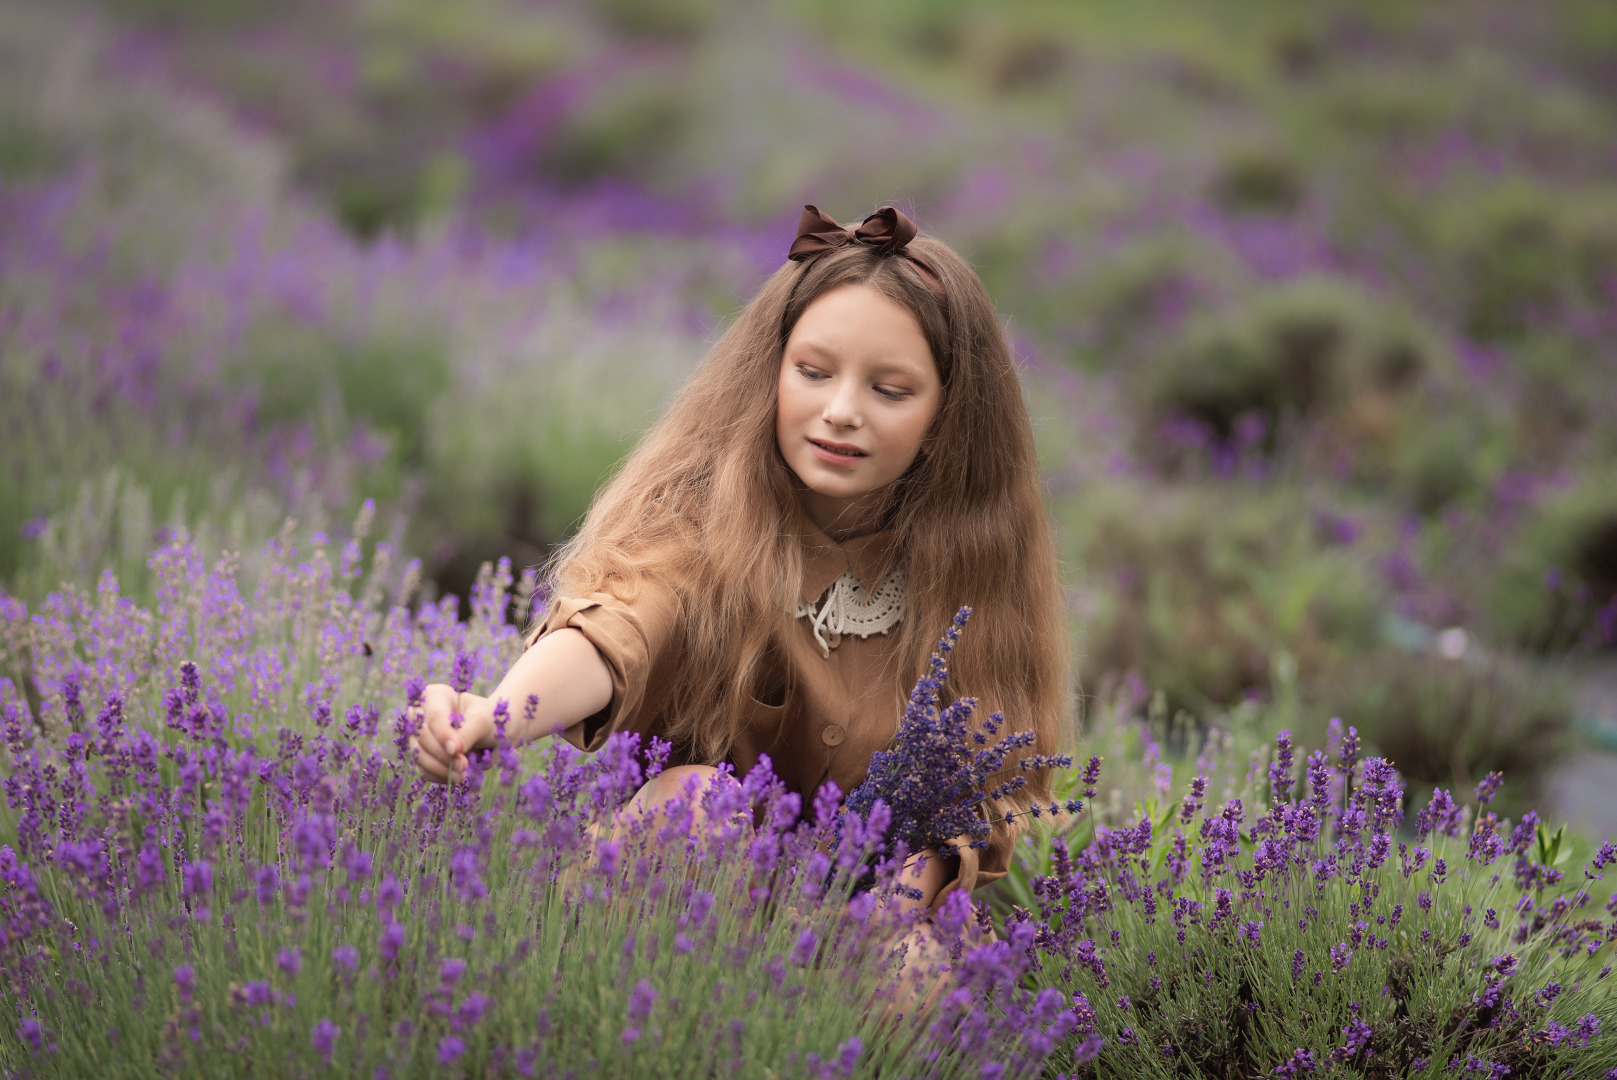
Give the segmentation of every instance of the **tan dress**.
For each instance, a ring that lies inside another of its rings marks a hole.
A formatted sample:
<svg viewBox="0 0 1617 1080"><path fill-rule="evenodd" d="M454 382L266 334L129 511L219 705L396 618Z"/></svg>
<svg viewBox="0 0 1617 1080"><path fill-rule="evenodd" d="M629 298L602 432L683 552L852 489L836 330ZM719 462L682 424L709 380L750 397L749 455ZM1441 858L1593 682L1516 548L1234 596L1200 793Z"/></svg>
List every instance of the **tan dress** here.
<svg viewBox="0 0 1617 1080"><path fill-rule="evenodd" d="M897 685L893 672L904 669L895 653L897 631L862 637L845 634L826 653L808 616L796 617L779 672L770 672L760 685L776 687L769 700L753 699L751 711L729 754L739 776L743 777L765 753L785 786L801 795L806 810L823 780L832 779L846 795L865 779L872 753L887 748L896 731L906 689ZM661 735L665 724L659 708L683 659L682 605L673 586L648 574L632 603L603 592L576 598L553 598L534 639L565 626L578 629L596 647L612 671L613 691L608 709L560 733L581 750L596 750L616 730ZM866 588L875 589L902 561L887 531L837 543L798 511L793 522L804 546L802 600L817 605L830 586L850 568ZM988 850L970 850L965 837L958 838L958 876L937 895L939 900L955 888L973 889L1000 879L1006 871L1013 838L1002 822L994 827Z"/></svg>

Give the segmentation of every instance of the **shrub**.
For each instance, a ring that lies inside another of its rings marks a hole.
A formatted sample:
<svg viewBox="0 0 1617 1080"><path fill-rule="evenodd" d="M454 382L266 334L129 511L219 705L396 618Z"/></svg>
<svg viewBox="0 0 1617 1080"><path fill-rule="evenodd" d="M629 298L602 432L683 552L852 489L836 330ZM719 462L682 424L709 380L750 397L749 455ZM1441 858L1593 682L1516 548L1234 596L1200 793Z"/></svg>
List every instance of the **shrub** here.
<svg viewBox="0 0 1617 1080"><path fill-rule="evenodd" d="M1191 321L1174 347L1144 374L1142 391L1147 423L1143 435L1148 455L1168 465L1182 465L1183 447L1165 435L1174 423L1199 426L1211 443L1225 446L1240 442L1244 428L1256 426L1260 448L1271 453L1299 433L1303 424L1329 419L1328 452L1386 456L1386 445L1404 428L1401 401L1422 385L1447 378L1448 362L1423 329L1396 307L1344 279L1313 275L1263 289L1231 307Z"/></svg>
<svg viewBox="0 0 1617 1080"><path fill-rule="evenodd" d="M1520 647L1540 652L1617 645L1617 485L1607 475L1598 475L1544 498L1512 538L1484 596L1490 627L1498 637Z"/></svg>
<svg viewBox="0 0 1617 1080"><path fill-rule="evenodd" d="M1562 680L1502 656L1472 654L1457 658L1387 649L1351 659L1318 680L1308 694L1315 715L1348 717L1363 733L1371 747L1396 764L1404 775L1419 782L1463 788L1498 770L1511 779L1511 806L1523 809L1566 746L1573 713L1572 695Z"/></svg>
<svg viewBox="0 0 1617 1080"><path fill-rule="evenodd" d="M1467 332L1485 342L1528 338L1573 311L1605 305L1609 279L1617 269L1617 205L1605 191L1557 188L1516 177L1454 193L1440 204L1428 232L1443 254L1456 261L1463 281Z"/></svg>
<svg viewBox="0 0 1617 1080"><path fill-rule="evenodd" d="M1611 939L1617 939L1617 902L1609 925L1589 911L1589 880L1565 881L1557 868L1560 842L1527 814L1513 828L1485 809L1499 777L1487 777L1476 793L1481 813L1469 826L1448 791L1436 791L1407 836L1397 831L1404 816L1403 782L1384 758L1359 759L1357 734L1349 729L1334 760L1315 752L1301 772L1289 731L1280 734L1260 802L1213 804L1202 776L1161 816L1145 813L1130 827L1094 826L1093 839L1077 850L1055 846L1053 872L1034 881L1037 905L1008 921L1032 934L1038 959L1033 982L1074 996L1081 1024L1053 1065L1081 1076L1299 1077L1317 1071L1376 1077L1546 1075L1604 1076L1617 1062L1617 998L1610 993ZM1617 848L1608 841L1583 872L1592 880L1617 859Z"/></svg>
<svg viewBox="0 0 1617 1080"><path fill-rule="evenodd" d="M1350 518L1314 513L1283 490L1263 499L1232 497L1221 488L1096 485L1070 507L1067 533L1077 550L1070 557L1078 568L1084 616L1079 655L1083 679L1091 684L1109 672L1135 671L1147 684L1164 690L1173 705L1197 711L1269 689L1271 662L1282 651L1291 654L1307 676L1335 662L1338 652L1356 650L1373 636L1376 590L1355 539L1363 527Z"/></svg>
<svg viewBox="0 0 1617 1080"><path fill-rule="evenodd" d="M1509 462L1514 449L1501 426L1474 412L1454 411L1437 418L1428 417L1424 423L1412 424L1389 446L1385 470L1406 505L1423 514L1431 514L1490 489Z"/></svg>
<svg viewBox="0 0 1617 1080"><path fill-rule="evenodd" d="M1232 211L1263 212L1289 212L1296 209L1304 194L1306 182L1297 165L1283 154L1267 148L1247 148L1229 155L1222 164L1212 184L1212 194L1221 205Z"/></svg>

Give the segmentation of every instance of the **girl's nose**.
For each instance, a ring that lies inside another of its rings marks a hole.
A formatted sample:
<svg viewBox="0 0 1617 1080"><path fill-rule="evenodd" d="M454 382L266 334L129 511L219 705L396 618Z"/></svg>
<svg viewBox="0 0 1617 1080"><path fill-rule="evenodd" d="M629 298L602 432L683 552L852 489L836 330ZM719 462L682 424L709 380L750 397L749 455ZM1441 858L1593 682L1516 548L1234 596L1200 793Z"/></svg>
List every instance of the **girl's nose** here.
<svg viewBox="0 0 1617 1080"><path fill-rule="evenodd" d="M822 412L822 419L829 425L839 428L857 428L862 426L862 413L859 405L857 387L852 380L842 379Z"/></svg>

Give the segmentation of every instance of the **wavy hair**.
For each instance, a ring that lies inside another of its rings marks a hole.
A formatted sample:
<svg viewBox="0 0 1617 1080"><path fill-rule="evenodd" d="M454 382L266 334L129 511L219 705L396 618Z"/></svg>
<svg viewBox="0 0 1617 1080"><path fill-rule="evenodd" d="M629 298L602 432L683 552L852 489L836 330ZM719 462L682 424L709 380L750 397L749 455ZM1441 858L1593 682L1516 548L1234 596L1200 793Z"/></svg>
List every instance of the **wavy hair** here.
<svg viewBox="0 0 1617 1080"><path fill-rule="evenodd" d="M632 601L643 576L664 568L684 607L686 656L670 701L664 703L669 737L699 761L721 761L744 721L753 689L792 627L804 558L788 524L799 483L779 452L776 437L778 378L785 342L806 308L826 291L845 285L868 286L911 312L920 324L937 366L944 392L923 453L893 486L889 525L908 561L907 614L896 629L903 669L892 673L895 715L957 609L969 603L974 615L951 660L950 694L977 697L981 708L1004 712L1007 730L1034 730L1040 754L1069 743L1072 703L1063 597L1052 528L1042 499L1032 429L1008 343L985 288L970 266L943 243L921 235L907 245L936 275L931 283L905 258L856 243L781 267L765 282L595 500L579 531L552 559L553 584L561 595L581 596L602 590ZM1033 776L1014 803L1049 798L1047 777Z"/></svg>

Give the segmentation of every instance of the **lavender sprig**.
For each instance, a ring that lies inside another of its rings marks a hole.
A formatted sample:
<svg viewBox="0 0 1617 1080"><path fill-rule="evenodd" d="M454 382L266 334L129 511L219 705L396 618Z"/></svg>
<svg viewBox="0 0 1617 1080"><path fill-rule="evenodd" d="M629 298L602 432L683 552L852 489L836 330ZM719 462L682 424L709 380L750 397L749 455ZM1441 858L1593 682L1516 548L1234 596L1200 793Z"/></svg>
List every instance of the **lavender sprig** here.
<svg viewBox="0 0 1617 1080"><path fill-rule="evenodd" d="M1013 732L998 738L1006 720L1001 713L993 713L973 729L976 698L959 698L943 709L938 705L949 675L948 660L972 612L969 606L960 607L929 661L929 671L916 682L889 750L874 753L866 778L847 798L844 811L867 816L879 800L891 812L891 823L885 834L888 849L904 855L936 846L946 855L955 854L952 839L968 836L971 848L985 849L994 824L979 811L980 805L1004 799L1025 788L1030 770L1071 767L1070 756L1037 754L1013 759L1013 754L1036 744L1034 731ZM1023 815L1077 813L1082 805L1075 800L1068 803L1035 804L1022 814L1010 810L997 820L1008 823ZM1018 772L1003 777L1009 765Z"/></svg>

